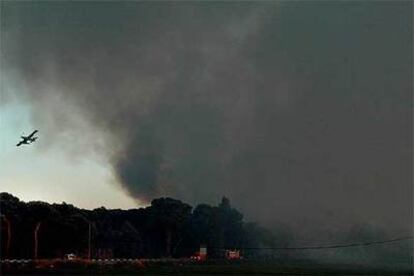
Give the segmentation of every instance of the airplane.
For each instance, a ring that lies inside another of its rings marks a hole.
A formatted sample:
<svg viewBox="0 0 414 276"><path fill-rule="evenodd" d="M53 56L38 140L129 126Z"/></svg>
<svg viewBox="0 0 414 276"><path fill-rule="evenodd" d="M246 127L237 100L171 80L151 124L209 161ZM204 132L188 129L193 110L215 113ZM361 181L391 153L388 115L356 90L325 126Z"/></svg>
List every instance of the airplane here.
<svg viewBox="0 0 414 276"><path fill-rule="evenodd" d="M21 141L16 145L17 147L23 144L29 144L35 142L38 137L33 137L36 132L37 134L38 130L34 130L30 135L26 136L21 136L22 140L23 141Z"/></svg>

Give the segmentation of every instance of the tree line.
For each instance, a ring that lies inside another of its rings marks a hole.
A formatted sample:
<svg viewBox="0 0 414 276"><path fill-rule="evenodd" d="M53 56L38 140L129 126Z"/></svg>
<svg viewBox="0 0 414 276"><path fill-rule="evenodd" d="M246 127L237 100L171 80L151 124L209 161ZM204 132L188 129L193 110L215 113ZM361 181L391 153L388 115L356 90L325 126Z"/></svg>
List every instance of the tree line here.
<svg viewBox="0 0 414 276"><path fill-rule="evenodd" d="M170 198L162 198L154 199L148 207L128 210L99 208L92 210L81 209L69 204L50 204L38 201L24 202L9 193L0 193L1 235L1 245L0 258L60 258L69 252L85 258L136 258L187 257L197 252L201 245L206 245L210 257L219 257L223 249L274 246L275 238L271 232L255 223L245 222L241 213L231 206L229 199L223 197L220 203L216 206L205 204L199 204L195 208L178 200Z"/></svg>

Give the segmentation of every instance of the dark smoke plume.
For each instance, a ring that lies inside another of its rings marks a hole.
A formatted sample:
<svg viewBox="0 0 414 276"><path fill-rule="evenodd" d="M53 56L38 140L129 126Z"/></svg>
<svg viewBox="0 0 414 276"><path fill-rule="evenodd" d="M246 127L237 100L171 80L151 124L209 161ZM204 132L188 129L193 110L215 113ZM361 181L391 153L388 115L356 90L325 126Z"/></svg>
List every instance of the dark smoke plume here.
<svg viewBox="0 0 414 276"><path fill-rule="evenodd" d="M173 196L188 201L216 201L225 193L252 218L270 223L284 223L311 235L345 230L351 225L362 222L397 231L412 231L412 2L368 2L263 2L259 3L175 2L41 2L2 2L1 18L3 91L33 105L34 124L41 125L50 136L63 131L73 132L77 146L89 147L101 153L110 163L119 182L132 197L143 200L159 196ZM95 144L80 140L96 141L87 135L104 137Z"/></svg>

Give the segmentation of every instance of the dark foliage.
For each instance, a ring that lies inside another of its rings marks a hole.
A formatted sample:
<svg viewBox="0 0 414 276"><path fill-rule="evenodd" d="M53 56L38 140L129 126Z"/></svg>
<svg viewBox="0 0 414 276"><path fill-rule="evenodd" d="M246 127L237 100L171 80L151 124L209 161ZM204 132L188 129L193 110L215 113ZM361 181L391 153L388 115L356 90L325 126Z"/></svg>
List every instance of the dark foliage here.
<svg viewBox="0 0 414 276"><path fill-rule="evenodd" d="M171 198L164 198L154 199L149 207L137 209L124 210L116 209L111 210L103 207L92 210L79 209L72 205L64 203L60 204L50 204L42 202L23 202L9 193L0 193L1 231L1 258L31 258L35 257L37 238L37 258L51 258L62 257L68 253L74 253L82 257L88 257L90 241L91 257L96 258L176 257L191 256L203 245L207 245L210 256L220 256L222 248L231 248L267 246L272 245L274 239L270 233L255 224L243 222L243 215L231 206L229 200L224 197L218 206L212 206L205 204L200 204L193 209L190 205Z"/></svg>

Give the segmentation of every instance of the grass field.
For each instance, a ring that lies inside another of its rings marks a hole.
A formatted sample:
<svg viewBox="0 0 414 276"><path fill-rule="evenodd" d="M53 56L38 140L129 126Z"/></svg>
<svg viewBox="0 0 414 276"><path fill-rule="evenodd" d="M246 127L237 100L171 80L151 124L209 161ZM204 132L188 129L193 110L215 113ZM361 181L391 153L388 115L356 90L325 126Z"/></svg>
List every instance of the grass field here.
<svg viewBox="0 0 414 276"><path fill-rule="evenodd" d="M404 269L390 268L377 268L361 266L341 264L325 264L306 261L298 261L285 263L273 261L266 262L252 261L231 262L225 261L210 261L203 263L177 262L170 262L147 263L138 262L124 263L105 263L67 262L40 263L14 264L2 264L1 269L1 275L50 275L54 274L75 275L413 275L413 270L409 268Z"/></svg>

